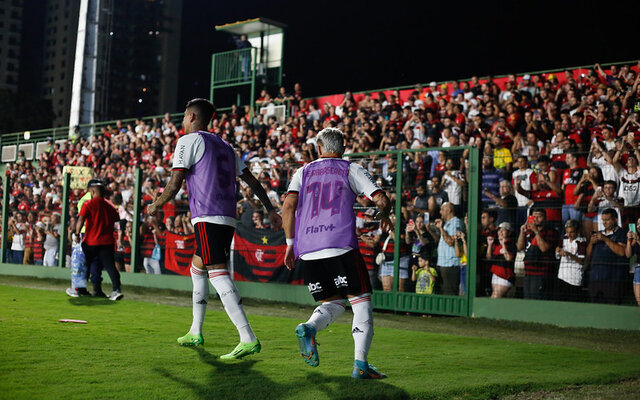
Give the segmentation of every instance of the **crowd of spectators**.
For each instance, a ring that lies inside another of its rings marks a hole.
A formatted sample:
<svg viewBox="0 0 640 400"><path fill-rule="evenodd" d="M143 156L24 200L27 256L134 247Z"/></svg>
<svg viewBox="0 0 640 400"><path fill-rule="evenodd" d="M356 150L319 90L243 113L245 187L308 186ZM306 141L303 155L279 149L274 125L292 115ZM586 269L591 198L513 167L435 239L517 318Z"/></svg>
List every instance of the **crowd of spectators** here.
<svg viewBox="0 0 640 400"><path fill-rule="evenodd" d="M396 154L356 157L392 199L396 200L396 182L401 176L400 214L391 216L401 227L399 234L378 231L372 201L360 196L356 208L360 246L375 287L392 290L396 245L400 255L398 290L455 295L465 293L467 246L468 231L467 210L470 176L469 151L458 146L478 147L481 157L479 256L476 291L478 295L628 303L632 286L640 305L640 269L630 270L629 260L640 248L634 225L640 222L640 171L638 167L640 133L638 65L611 66L607 71L597 65L577 76L570 70L562 74L512 75L499 84L490 78L415 86L414 90L358 94L347 93L335 104L305 99L298 83L291 94L283 87L273 96L264 89L255 105L288 104L290 112L285 119L259 113L252 115L249 106L215 114L210 130L234 146L243 160L264 185L274 205L279 206L294 170L317 157L316 134L327 125L342 129L346 138L346 155L382 150L417 150L401 154L400 166ZM37 166L20 159L5 170L12 179L11 203L16 215L10 220L11 259L38 262L40 242L57 240L56 226L59 222L62 168L66 165L93 167L97 177L105 179L123 221L117 244L125 266L133 206L133 181L136 166L144 169L143 202L149 202L168 179L175 142L183 132L168 117L104 127L97 135L65 144L54 143L40 156ZM145 221L143 257L148 257L165 230L189 234L185 187L159 218ZM240 187L238 209L241 223L260 227L267 223L249 187ZM73 206L84 193L73 191L70 202ZM72 219L78 212L70 207ZM160 272L151 266L146 272Z"/></svg>

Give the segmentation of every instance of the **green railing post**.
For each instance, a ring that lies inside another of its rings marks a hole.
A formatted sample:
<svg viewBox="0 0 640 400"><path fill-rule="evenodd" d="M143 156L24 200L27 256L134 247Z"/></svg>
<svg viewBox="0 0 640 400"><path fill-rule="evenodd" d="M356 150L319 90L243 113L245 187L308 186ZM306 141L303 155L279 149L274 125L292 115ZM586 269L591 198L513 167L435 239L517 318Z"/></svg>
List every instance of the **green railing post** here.
<svg viewBox="0 0 640 400"><path fill-rule="evenodd" d="M10 178L6 175L3 182L2 210L1 233L0 256L0 263L3 263L9 260L5 260L7 237L8 216L9 212L9 188Z"/></svg>
<svg viewBox="0 0 640 400"><path fill-rule="evenodd" d="M250 108L250 119L253 120L255 113L255 90L256 68L256 51L255 47L250 49L251 61L251 74L250 97L250 102L249 100Z"/></svg>
<svg viewBox="0 0 640 400"><path fill-rule="evenodd" d="M132 233L133 236L131 244L132 251L131 256L131 271L135 273L138 262L138 258L140 254L140 234L139 229L140 225L141 203L142 170L138 166L135 173L134 198L133 220L132 222L133 226Z"/></svg>
<svg viewBox="0 0 640 400"><path fill-rule="evenodd" d="M58 267L64 268L66 263L66 249L68 241L68 237L67 230L69 218L69 209L70 185L70 175L68 172L63 175L63 188L62 211L60 225L60 234L58 258Z"/></svg>
<svg viewBox="0 0 640 400"><path fill-rule="evenodd" d="M479 258L477 253L478 245L478 232L477 228L478 224L479 195L480 179L480 164L479 149L474 147L470 149L469 160L468 205L467 248L467 265L466 280L467 316L472 316L473 312L473 304L476 294L476 287L477 267Z"/></svg>
<svg viewBox="0 0 640 400"><path fill-rule="evenodd" d="M395 152L397 157L396 161L397 165L396 178L396 183L395 194L396 192L395 208L394 215L395 213L394 232L394 265L393 288L394 296L393 305L395 311L397 307L397 303L395 294L398 292L399 276L399 264L400 242L401 244L400 236L401 226L400 228L401 218L401 209L402 187L402 151L399 150ZM389 155L392 157L393 153Z"/></svg>
<svg viewBox="0 0 640 400"><path fill-rule="evenodd" d="M210 100L213 104L213 87L214 87L216 83L215 79L216 61L216 55L212 53L211 58L211 85L209 91L209 102Z"/></svg>

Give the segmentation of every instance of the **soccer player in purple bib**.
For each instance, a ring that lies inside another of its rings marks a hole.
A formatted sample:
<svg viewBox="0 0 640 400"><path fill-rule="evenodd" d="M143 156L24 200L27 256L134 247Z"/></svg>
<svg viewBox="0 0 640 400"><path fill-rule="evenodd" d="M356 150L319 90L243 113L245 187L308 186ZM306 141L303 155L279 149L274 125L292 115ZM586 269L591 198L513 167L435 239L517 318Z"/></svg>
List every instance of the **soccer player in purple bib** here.
<svg viewBox="0 0 640 400"><path fill-rule="evenodd" d="M355 359L352 377L362 379L380 379L386 377L369 364L367 358L373 335L373 319L371 301L371 285L364 261L358 247L355 231L355 216L353 208L357 195L363 193L374 201L380 210L381 228L388 231L391 224L389 220L390 202L388 198L363 167L358 164L341 159L344 152L344 138L340 129L326 128L319 133L317 142L320 158L297 170L291 181L283 208L283 220L287 243L285 264L290 270L294 268L295 259L299 259L308 288L315 300L322 303L314 311L308 321L297 326L296 332L302 356L307 364L315 367L320 363L315 338L317 332L326 328L344 312L346 298L350 302L353 312L352 334L355 346Z"/></svg>
<svg viewBox="0 0 640 400"><path fill-rule="evenodd" d="M275 210L262 186L247 168L230 145L218 136L205 131L215 111L215 106L206 99L193 99L187 103L182 126L187 134L179 139L174 154L172 174L163 192L147 209L149 215L155 215L162 206L176 195L186 178L190 209L196 237L196 250L192 262L191 273L193 285L193 321L189 333L177 339L179 344L187 346L203 345L202 327L209 294L208 280L213 285L221 300L227 314L239 332L240 342L232 352L219 358L226 359L237 359L261 351L261 344L253 332L242 307L240 296L227 268L231 244L236 224L236 177L242 178L251 188L268 210L273 229L281 229L282 220Z"/></svg>

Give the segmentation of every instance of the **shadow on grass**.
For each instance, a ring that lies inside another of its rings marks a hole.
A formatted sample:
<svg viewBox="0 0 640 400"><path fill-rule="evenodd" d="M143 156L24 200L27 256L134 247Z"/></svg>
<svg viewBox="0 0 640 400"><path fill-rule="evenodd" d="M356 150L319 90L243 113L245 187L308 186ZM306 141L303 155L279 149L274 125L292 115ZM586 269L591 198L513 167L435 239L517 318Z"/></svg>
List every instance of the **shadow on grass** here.
<svg viewBox="0 0 640 400"><path fill-rule="evenodd" d="M206 385L195 383L187 378L188 372L183 376L175 376L163 368L155 368L156 372L194 392L199 399L211 399L215 398L230 399L258 399L262 400L288 398L307 397L310 392L322 392L330 399L339 399L343 400L352 399L362 400L367 399L406 399L410 397L407 392L382 381L368 381L356 380L348 376L342 377L328 376L318 372L310 372L303 381L288 384L276 383L254 367L260 360L222 361L216 356L199 347L192 349L197 352L202 362L213 367L210 380Z"/></svg>
<svg viewBox="0 0 640 400"><path fill-rule="evenodd" d="M107 298L92 297L88 296L83 296L79 297L70 297L68 300L71 305L78 306L110 306L115 304L117 302L112 301Z"/></svg>

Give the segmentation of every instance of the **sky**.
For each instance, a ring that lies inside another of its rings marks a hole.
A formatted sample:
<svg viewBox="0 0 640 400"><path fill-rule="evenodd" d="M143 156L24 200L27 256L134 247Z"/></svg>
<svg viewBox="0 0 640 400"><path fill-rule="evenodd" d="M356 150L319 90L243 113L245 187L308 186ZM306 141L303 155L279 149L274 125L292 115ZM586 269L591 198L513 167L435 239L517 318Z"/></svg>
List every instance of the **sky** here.
<svg viewBox="0 0 640 400"><path fill-rule="evenodd" d="M480 76L527 72L558 68L640 59L637 17L640 13L640 2L570 1L513 1L491 0L469 3L458 1L284 1L224 1L184 0L183 23L178 104L194 97L208 97L211 53L234 49L225 33L215 31L215 25L259 17L264 17L286 24L284 56L284 85L291 89L294 82L301 82L305 97L408 85Z"/></svg>

